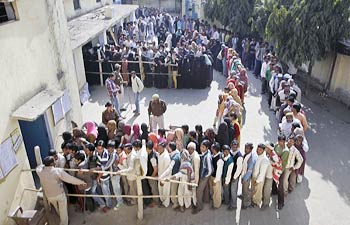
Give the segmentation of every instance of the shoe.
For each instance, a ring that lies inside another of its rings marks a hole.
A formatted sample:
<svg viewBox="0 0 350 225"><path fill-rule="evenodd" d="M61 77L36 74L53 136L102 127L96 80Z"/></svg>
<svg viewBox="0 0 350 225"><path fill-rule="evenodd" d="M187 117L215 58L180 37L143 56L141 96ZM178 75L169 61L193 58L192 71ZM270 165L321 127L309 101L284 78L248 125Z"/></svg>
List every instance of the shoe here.
<svg viewBox="0 0 350 225"><path fill-rule="evenodd" d="M244 210L248 208L248 206L242 206L241 209Z"/></svg>
<svg viewBox="0 0 350 225"><path fill-rule="evenodd" d="M297 183L302 183L303 177L302 175L298 174L297 179Z"/></svg>
<svg viewBox="0 0 350 225"><path fill-rule="evenodd" d="M198 212L202 211L197 208L192 210L192 214L198 214Z"/></svg>
<svg viewBox="0 0 350 225"><path fill-rule="evenodd" d="M109 211L109 207L106 206L102 208L102 210L105 214L106 213Z"/></svg>
<svg viewBox="0 0 350 225"><path fill-rule="evenodd" d="M180 205L175 205L175 204L171 207L174 209L178 208L179 206Z"/></svg>
<svg viewBox="0 0 350 225"><path fill-rule="evenodd" d="M126 117L120 116L121 119L126 119Z"/></svg>
<svg viewBox="0 0 350 225"><path fill-rule="evenodd" d="M250 207L253 208L258 207L258 205L254 203L252 203Z"/></svg>
<svg viewBox="0 0 350 225"><path fill-rule="evenodd" d="M238 209L236 208L238 207L230 206L229 205L228 210L231 211Z"/></svg>
<svg viewBox="0 0 350 225"><path fill-rule="evenodd" d="M180 206L179 210L181 211L179 212L183 212L181 213L185 212L185 210L183 206Z"/></svg>
<svg viewBox="0 0 350 225"><path fill-rule="evenodd" d="M134 114L135 117L140 115L140 113L138 112Z"/></svg>
<svg viewBox="0 0 350 225"><path fill-rule="evenodd" d="M122 203L117 203L117 205L112 209L116 210L120 209L124 204Z"/></svg>
<svg viewBox="0 0 350 225"><path fill-rule="evenodd" d="M122 108L120 108L120 111L123 112L127 110L128 109Z"/></svg>
<svg viewBox="0 0 350 225"><path fill-rule="evenodd" d="M260 209L261 210L263 211L264 210L270 206L267 205L262 205Z"/></svg>
<svg viewBox="0 0 350 225"><path fill-rule="evenodd" d="M284 204L278 204L278 210L282 210L284 206Z"/></svg>
<svg viewBox="0 0 350 225"><path fill-rule="evenodd" d="M161 203L159 203L158 206L158 208L165 208L165 206Z"/></svg>

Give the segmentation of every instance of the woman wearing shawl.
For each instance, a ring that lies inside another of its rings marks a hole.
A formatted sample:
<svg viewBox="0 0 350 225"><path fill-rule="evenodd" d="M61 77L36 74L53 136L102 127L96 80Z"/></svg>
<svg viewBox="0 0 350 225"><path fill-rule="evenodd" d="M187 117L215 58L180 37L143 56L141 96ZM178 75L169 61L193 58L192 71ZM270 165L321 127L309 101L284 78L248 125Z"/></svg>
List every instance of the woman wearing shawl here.
<svg viewBox="0 0 350 225"><path fill-rule="evenodd" d="M149 135L148 128L148 127L146 123L142 123L141 125L141 129L142 133L140 137L141 140L145 140L147 144L148 138L148 133Z"/></svg>
<svg viewBox="0 0 350 225"><path fill-rule="evenodd" d="M125 134L121 137L121 144L124 144L131 143L131 126L127 124L124 127L123 133Z"/></svg>
<svg viewBox="0 0 350 225"><path fill-rule="evenodd" d="M225 117L224 120L224 121L227 125L228 129L229 143L232 143L233 140L235 135L235 131L232 123L231 122L230 118L229 117Z"/></svg>
<svg viewBox="0 0 350 225"><path fill-rule="evenodd" d="M205 135L204 140L208 140L210 143L210 147L215 141L215 131L211 128L209 128L205 131Z"/></svg>
<svg viewBox="0 0 350 225"><path fill-rule="evenodd" d="M181 161L180 168L179 172L170 177L170 179L173 179L178 180L182 182L186 182L190 183L195 180L194 179L194 173L191 161L191 156L188 151L185 148L181 153ZM191 204L192 190L192 186L186 184L180 183L178 187L178 200L181 212L185 212L185 208L189 208Z"/></svg>
<svg viewBox="0 0 350 225"><path fill-rule="evenodd" d="M216 113L216 115L214 119L214 123L213 125L215 128L217 123L220 124L222 122L224 110L225 108L225 103L228 97L228 94L224 93L219 95L218 106Z"/></svg>
<svg viewBox="0 0 350 225"><path fill-rule="evenodd" d="M151 132L150 134L149 132L148 139L148 140L152 141L154 145L154 147L152 148L157 149L158 149L158 145L159 141L157 135L155 133Z"/></svg>
<svg viewBox="0 0 350 225"><path fill-rule="evenodd" d="M112 120L111 120L110 121L109 120L107 124L108 138L110 140L115 140L116 132L115 134L116 130L116 121Z"/></svg>
<svg viewBox="0 0 350 225"><path fill-rule="evenodd" d="M140 128L138 124L134 124L132 128L133 132L131 138L131 142L132 144L135 140L140 139Z"/></svg>
<svg viewBox="0 0 350 225"><path fill-rule="evenodd" d="M125 123L122 121L121 120L118 124L116 132L116 142L120 144L122 144L121 139L124 134L124 129Z"/></svg>
<svg viewBox="0 0 350 225"><path fill-rule="evenodd" d="M181 152L184 148L184 133L182 129L183 128L176 128L175 131L175 137L176 149L177 149Z"/></svg>
<svg viewBox="0 0 350 225"><path fill-rule="evenodd" d="M105 149L108 142L108 137L106 129L104 126L98 126L97 130L98 132L97 138L96 139L96 143L95 141L96 145L100 140L103 140L104 141L104 145Z"/></svg>
<svg viewBox="0 0 350 225"><path fill-rule="evenodd" d="M219 143L221 147L224 145L230 145L229 138L228 130L228 126L227 126L226 122L222 122L219 126L217 136L216 134L215 140Z"/></svg>

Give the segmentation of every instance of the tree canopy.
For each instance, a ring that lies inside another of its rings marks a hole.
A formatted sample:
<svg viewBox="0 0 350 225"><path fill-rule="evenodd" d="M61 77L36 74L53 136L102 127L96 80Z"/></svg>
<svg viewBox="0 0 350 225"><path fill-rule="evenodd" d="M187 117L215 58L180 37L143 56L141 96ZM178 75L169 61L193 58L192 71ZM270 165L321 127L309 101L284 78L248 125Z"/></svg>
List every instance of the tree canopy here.
<svg viewBox="0 0 350 225"><path fill-rule="evenodd" d="M285 60L291 61L298 65L304 62L308 61L312 64L317 60L323 57L329 52L334 51L336 45L339 40L349 37L350 25L349 20L350 0L294 0L293 4L288 7L276 4L268 20L266 31L267 37L275 43L277 55Z"/></svg>
<svg viewBox="0 0 350 225"><path fill-rule="evenodd" d="M206 17L212 20L218 20L221 24L238 33L245 36L251 34L251 17L254 10L255 0L208 0L205 4L204 12Z"/></svg>

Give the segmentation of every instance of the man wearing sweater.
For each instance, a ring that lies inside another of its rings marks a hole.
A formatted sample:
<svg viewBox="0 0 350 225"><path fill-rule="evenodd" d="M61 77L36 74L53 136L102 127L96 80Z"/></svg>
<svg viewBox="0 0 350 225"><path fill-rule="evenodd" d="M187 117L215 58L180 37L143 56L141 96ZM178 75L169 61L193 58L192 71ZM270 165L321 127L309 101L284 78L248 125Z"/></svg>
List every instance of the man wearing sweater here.
<svg viewBox="0 0 350 225"><path fill-rule="evenodd" d="M256 206L260 207L260 206L262 202L262 196L264 183L267 170L269 163L269 161L264 153L265 145L263 144L259 144L257 148L257 155L258 155L253 171L252 178L253 190L252 206Z"/></svg>
<svg viewBox="0 0 350 225"><path fill-rule="evenodd" d="M204 191L206 187L208 184L209 178L213 172L213 168L211 155L210 150L209 150L211 146L210 141L206 140L205 140L201 143L201 147L200 164L199 174L200 174L198 187L196 191L197 201L197 206L193 209L192 213L196 215L199 211L203 210L203 205Z"/></svg>
<svg viewBox="0 0 350 225"><path fill-rule="evenodd" d="M251 185L252 181L252 175L253 169L255 165L256 159L256 155L252 153L252 151L254 147L252 143L246 143L245 146L245 154L243 158L242 173L242 198L243 196L242 203L242 209L245 209L251 206L252 194L252 188L250 188L254 185Z"/></svg>
<svg viewBox="0 0 350 225"><path fill-rule="evenodd" d="M42 187L45 194L50 204L53 205L60 218L60 225L68 225L68 219L67 200L63 186L63 182L69 183L75 185L81 185L86 186L87 184L83 181L72 176L67 173L61 168L55 168L55 162L54 157L50 156L46 156L43 161L44 165L39 165L36 169L37 175L39 176Z"/></svg>
<svg viewBox="0 0 350 225"><path fill-rule="evenodd" d="M303 158L299 151L298 150L294 145L294 138L290 137L288 140L287 146L289 150L288 160L286 166L283 184L284 190L285 195L286 195L294 190L296 183L296 176L297 178L296 170L298 170L301 166L303 162Z"/></svg>
<svg viewBox="0 0 350 225"><path fill-rule="evenodd" d="M191 162L193 167L195 180L194 178L194 183L198 185L199 181L199 177L200 161L200 157L196 149L197 149L196 143L192 142L190 142L187 147L188 150L191 156ZM192 197L193 205L196 206L197 204L196 192L196 188L193 188L192 191Z"/></svg>
<svg viewBox="0 0 350 225"><path fill-rule="evenodd" d="M173 175L177 174L180 170L181 159L179 150L176 149L176 145L175 142L170 142L168 145L168 151L170 156L170 160L171 160L169 165L164 172L160 175L159 179L162 180L166 179ZM170 188L170 195L175 196L173 195L177 195L178 191L178 188L179 184L177 183L171 183ZM173 209L178 209L179 207L178 198L176 197L172 197L171 200Z"/></svg>
<svg viewBox="0 0 350 225"><path fill-rule="evenodd" d="M223 156L222 156L224 164L223 163L222 181L224 193L224 203L225 205L229 205L230 199L230 189L232 174L233 166L233 159L230 153L230 147L226 145L225 145L222 147L223 151Z"/></svg>
<svg viewBox="0 0 350 225"><path fill-rule="evenodd" d="M215 142L211 147L212 158L213 166L213 172L209 178L209 186L212 194L213 206L214 209L218 209L221 205L222 201L222 188L221 179L223 168L223 164L224 164L220 150L221 150L220 145L219 143Z"/></svg>
<svg viewBox="0 0 350 225"><path fill-rule="evenodd" d="M278 142L274 149L278 156L281 158L282 162L282 173L279 179L278 187L277 188L275 187L278 191L278 209L281 210L284 206L284 181L284 177L286 173L286 167L288 162L289 154L289 150L285 142L286 142L286 138L284 135L280 135L279 137L278 135Z"/></svg>
<svg viewBox="0 0 350 225"><path fill-rule="evenodd" d="M233 165L231 182L230 193L231 191L230 199L229 210L233 210L237 208L237 200L238 184L239 178L242 172L243 158L241 153L238 147L238 142L234 139L231 144L231 151L230 153L233 159Z"/></svg>

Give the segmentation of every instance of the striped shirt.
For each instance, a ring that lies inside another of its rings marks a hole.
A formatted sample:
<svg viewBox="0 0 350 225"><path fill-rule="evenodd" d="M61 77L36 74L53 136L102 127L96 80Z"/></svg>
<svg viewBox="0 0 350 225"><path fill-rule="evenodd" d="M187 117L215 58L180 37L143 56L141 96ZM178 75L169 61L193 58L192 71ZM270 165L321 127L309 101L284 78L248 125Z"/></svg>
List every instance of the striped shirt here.
<svg viewBox="0 0 350 225"><path fill-rule="evenodd" d="M282 168L282 161L275 151L271 151L271 153L266 155L269 158L270 164L267 170L266 177L267 178L271 179L272 178L278 185L279 179L283 171Z"/></svg>
<svg viewBox="0 0 350 225"><path fill-rule="evenodd" d="M106 168L107 164L109 160L109 154L107 150L105 148L102 153L103 154L99 154L96 150L96 154L95 152L97 159L97 165L103 169ZM103 173L101 178L99 178L103 181L108 180L110 177L110 175L106 173Z"/></svg>

